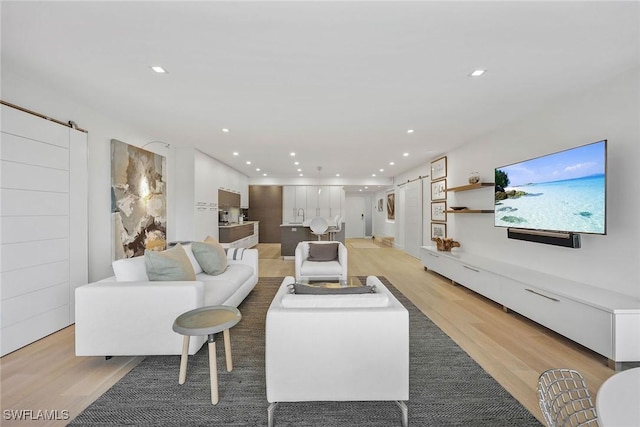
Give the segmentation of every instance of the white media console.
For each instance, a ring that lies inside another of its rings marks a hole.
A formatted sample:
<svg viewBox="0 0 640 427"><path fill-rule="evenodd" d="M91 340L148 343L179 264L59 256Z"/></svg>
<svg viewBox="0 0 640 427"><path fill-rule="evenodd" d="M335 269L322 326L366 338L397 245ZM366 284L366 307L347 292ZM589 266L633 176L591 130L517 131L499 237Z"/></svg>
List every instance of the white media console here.
<svg viewBox="0 0 640 427"><path fill-rule="evenodd" d="M619 370L623 362L640 362L640 299L518 266L462 252L441 252L430 246L422 246L421 251L421 261L425 269L432 270L502 305L505 310L512 310L594 351L608 358L610 367Z"/></svg>

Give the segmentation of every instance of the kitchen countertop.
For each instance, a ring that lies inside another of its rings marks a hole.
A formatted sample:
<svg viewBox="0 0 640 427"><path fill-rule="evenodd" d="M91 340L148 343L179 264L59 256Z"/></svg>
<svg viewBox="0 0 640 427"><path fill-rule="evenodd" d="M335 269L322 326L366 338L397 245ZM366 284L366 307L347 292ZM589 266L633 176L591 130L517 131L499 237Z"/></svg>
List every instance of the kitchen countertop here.
<svg viewBox="0 0 640 427"><path fill-rule="evenodd" d="M227 225L219 225L219 228L232 228L249 224L259 223L259 221L245 221L242 223L230 223Z"/></svg>
<svg viewBox="0 0 640 427"><path fill-rule="evenodd" d="M306 225L302 223L283 223L285 224L281 224L280 227L309 227L309 225Z"/></svg>

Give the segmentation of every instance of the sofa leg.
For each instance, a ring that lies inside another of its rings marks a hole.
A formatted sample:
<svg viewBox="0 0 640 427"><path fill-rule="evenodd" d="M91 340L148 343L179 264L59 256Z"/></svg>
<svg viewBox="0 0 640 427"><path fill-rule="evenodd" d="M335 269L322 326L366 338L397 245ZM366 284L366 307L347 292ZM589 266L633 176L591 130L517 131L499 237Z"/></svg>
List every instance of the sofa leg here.
<svg viewBox="0 0 640 427"><path fill-rule="evenodd" d="M272 402L268 407L268 427L273 427L274 419L274 413L276 408L278 404L278 402Z"/></svg>
<svg viewBox="0 0 640 427"><path fill-rule="evenodd" d="M109 360L114 356L105 356L105 360Z"/></svg>
<svg viewBox="0 0 640 427"><path fill-rule="evenodd" d="M405 403L401 401L395 401L395 402L399 407L401 409L402 415L402 427L408 427L408 409Z"/></svg>

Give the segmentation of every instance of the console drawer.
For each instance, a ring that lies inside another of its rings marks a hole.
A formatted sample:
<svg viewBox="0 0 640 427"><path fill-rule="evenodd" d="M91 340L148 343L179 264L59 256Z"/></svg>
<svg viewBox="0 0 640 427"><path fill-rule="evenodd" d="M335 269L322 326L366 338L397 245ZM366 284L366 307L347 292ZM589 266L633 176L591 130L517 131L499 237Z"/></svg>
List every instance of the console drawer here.
<svg viewBox="0 0 640 427"><path fill-rule="evenodd" d="M447 257L436 252L423 250L421 253L421 259L422 263L426 268L435 272L452 280L456 280L452 276L459 267L459 262L452 260Z"/></svg>
<svg viewBox="0 0 640 427"><path fill-rule="evenodd" d="M501 281L499 276L473 266L462 263L458 263L452 279L456 282L494 301L501 301Z"/></svg>
<svg viewBox="0 0 640 427"><path fill-rule="evenodd" d="M503 296L502 301L503 305L516 312L609 358L613 358L612 349L613 341L612 337L613 321L612 314L594 307L518 282L512 281L509 286L503 286Z"/></svg>

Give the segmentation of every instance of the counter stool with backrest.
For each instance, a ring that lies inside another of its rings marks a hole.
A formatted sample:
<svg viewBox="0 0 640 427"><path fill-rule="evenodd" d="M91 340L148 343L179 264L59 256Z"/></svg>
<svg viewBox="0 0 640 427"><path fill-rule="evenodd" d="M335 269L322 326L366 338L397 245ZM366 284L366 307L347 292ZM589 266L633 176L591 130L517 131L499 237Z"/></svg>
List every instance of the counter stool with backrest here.
<svg viewBox="0 0 640 427"><path fill-rule="evenodd" d="M327 233L329 227L327 222L325 218L321 217L316 217L311 220L309 225L312 233L317 235L318 240L321 240L323 235Z"/></svg>

